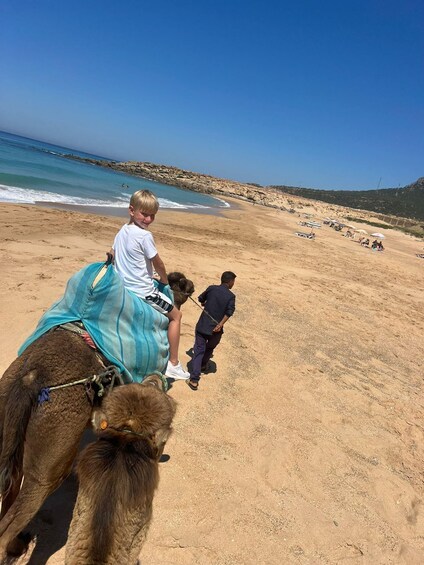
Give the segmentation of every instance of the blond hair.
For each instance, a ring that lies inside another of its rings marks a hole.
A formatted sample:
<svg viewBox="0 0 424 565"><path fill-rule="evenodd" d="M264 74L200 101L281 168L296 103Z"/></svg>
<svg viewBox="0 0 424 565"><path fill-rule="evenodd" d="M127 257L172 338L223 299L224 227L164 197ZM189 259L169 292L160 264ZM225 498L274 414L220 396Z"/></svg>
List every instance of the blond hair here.
<svg viewBox="0 0 424 565"><path fill-rule="evenodd" d="M159 203L157 198L151 191L147 190L139 190L134 193L131 197L130 202L130 206L132 206L134 210L140 210L147 213L152 214L156 214L159 208Z"/></svg>

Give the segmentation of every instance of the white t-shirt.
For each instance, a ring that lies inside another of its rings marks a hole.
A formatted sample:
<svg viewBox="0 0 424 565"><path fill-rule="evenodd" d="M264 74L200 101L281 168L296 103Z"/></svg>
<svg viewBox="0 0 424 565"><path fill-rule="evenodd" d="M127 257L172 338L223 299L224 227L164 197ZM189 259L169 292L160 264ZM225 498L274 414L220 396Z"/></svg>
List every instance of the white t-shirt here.
<svg viewBox="0 0 424 565"><path fill-rule="evenodd" d="M115 269L124 281L124 286L129 289L142 298L150 295L155 292L155 287L153 283L153 268L151 259L157 255L157 252L152 233L134 224L125 224L116 235L113 246Z"/></svg>

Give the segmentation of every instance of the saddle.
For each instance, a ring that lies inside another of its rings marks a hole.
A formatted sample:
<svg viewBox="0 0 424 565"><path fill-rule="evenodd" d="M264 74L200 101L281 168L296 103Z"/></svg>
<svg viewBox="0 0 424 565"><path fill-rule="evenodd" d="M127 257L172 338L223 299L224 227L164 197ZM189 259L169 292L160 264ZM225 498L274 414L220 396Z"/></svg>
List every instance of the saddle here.
<svg viewBox="0 0 424 565"><path fill-rule="evenodd" d="M133 293L125 288L122 280L109 262L89 264L69 279L64 295L41 318L35 331L19 349L19 355L34 341L46 332L56 327L77 322L84 326L78 330L84 335L87 331L86 341L90 346L90 341L104 357L107 365L111 364L118 367L125 383L140 382L149 374L165 371L169 354L169 347L167 333L168 319L150 306ZM172 291L168 285L162 289L172 299Z"/></svg>

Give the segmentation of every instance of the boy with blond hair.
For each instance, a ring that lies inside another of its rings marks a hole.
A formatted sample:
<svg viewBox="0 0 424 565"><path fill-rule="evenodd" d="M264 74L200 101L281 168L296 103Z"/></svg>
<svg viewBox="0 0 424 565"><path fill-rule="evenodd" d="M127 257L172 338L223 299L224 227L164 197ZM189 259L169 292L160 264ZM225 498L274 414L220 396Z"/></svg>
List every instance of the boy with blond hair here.
<svg viewBox="0 0 424 565"><path fill-rule="evenodd" d="M159 281L164 284L168 284L166 268L156 249L153 236L149 230L149 226L154 220L159 208L159 203L155 195L150 190L139 190L131 196L129 208L130 221L122 227L116 236L113 245L115 269L124 282L124 286L133 292L159 312L169 319L168 336L170 355L165 375L176 380L185 380L189 378L189 373L183 369L178 357L182 313L172 303L170 299L156 288L153 277L153 269L159 276Z"/></svg>

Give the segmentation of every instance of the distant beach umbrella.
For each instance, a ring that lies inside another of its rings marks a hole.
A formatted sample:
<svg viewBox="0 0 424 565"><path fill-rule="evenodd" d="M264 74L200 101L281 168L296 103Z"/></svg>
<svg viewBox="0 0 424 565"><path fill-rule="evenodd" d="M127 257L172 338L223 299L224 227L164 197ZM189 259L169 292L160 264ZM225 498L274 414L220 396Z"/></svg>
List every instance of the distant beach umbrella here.
<svg viewBox="0 0 424 565"><path fill-rule="evenodd" d="M379 233L372 233L371 236L374 237L381 239L383 239L386 237L383 234Z"/></svg>
<svg viewBox="0 0 424 565"><path fill-rule="evenodd" d="M362 229L355 229L355 232L358 233L362 234L367 235L368 232L366 230Z"/></svg>

